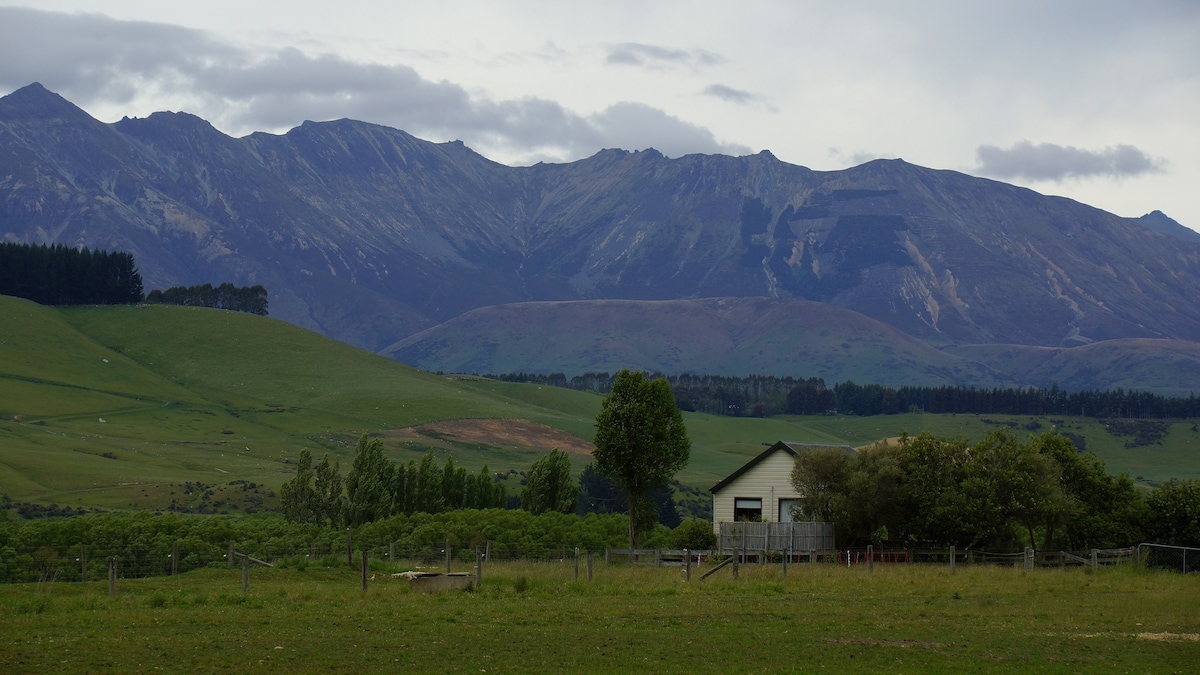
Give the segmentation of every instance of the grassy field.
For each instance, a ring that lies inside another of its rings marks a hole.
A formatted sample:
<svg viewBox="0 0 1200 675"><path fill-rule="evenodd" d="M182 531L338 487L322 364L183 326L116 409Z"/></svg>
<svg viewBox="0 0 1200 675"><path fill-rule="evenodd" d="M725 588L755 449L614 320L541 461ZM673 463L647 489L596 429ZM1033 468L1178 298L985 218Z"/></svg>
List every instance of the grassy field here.
<svg viewBox="0 0 1200 675"><path fill-rule="evenodd" d="M1200 652L1200 578L1126 568L1025 570L981 567L876 566L872 574L863 567L793 565L786 579L777 566L743 566L739 581L723 570L707 580L683 583L678 567L597 566L593 582L574 581L572 564L499 563L486 566L483 582L474 592L449 591L431 595L412 591L384 565L374 566L369 591L362 593L358 571L324 566L251 571L250 594L241 593L241 570L204 570L173 577L118 581L118 596L108 597L106 583L13 585L0 588L0 668L6 673L180 670L281 672L415 669L419 672L1040 672L1193 672Z"/></svg>
<svg viewBox="0 0 1200 675"><path fill-rule="evenodd" d="M364 432L380 436L393 459L406 462L432 450L474 471L486 463L493 471L523 470L562 439L529 440L529 429L559 430L590 441L600 396L561 389L425 373L273 319L218 310L161 306L54 309L0 296L0 492L17 501L104 508L168 508L172 502L195 509L198 492L186 495L186 483L201 483L232 495L221 510L236 512L270 506L281 483L293 474L293 461L305 447L319 457L328 453L348 469L356 438ZM691 463L677 478L705 490L777 440L863 444L908 431L980 439L988 430L1005 426L1021 436L1056 425L1086 442L1115 471L1128 471L1147 483L1200 476L1200 437L1195 420L1173 423L1158 444L1126 447L1131 439L1111 434L1093 420L986 416L782 417L758 419L684 415L694 447ZM454 419L524 420L508 432L468 438L423 426ZM255 482L254 493L229 488L233 481ZM577 451L571 459L581 470L589 456Z"/></svg>

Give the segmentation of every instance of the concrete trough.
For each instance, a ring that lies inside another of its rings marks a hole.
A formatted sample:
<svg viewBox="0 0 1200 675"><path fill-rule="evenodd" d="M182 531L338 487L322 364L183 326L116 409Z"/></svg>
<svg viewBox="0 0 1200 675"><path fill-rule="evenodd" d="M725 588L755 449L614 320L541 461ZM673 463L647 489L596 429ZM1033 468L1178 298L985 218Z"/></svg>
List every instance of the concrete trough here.
<svg viewBox="0 0 1200 675"><path fill-rule="evenodd" d="M432 573L423 573L410 579L410 589L431 593L446 590L466 590L472 586L474 579L474 575L470 573L450 573L446 574Z"/></svg>

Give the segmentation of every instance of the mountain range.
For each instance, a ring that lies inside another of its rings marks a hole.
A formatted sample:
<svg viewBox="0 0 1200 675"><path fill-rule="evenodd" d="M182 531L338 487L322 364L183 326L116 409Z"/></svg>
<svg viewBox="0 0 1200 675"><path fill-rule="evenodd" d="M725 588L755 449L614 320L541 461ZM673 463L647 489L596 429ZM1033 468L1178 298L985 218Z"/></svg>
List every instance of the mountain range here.
<svg viewBox="0 0 1200 675"><path fill-rule="evenodd" d="M1135 220L1005 183L881 159L841 171L816 171L780 161L767 152L741 157L693 155L670 159L655 151L606 150L574 163L510 167L490 161L458 142L433 144L392 128L348 120L305 123L282 135L227 136L193 114L167 112L105 124L37 83L0 98L0 238L6 241L78 245L133 252L148 289L204 283L262 284L269 290L271 315L428 369L566 371L624 366L732 374L759 372L889 382L905 376L930 384L1129 386L1184 393L1200 371L1200 235L1157 211ZM1139 370L1110 370L1116 352Z"/></svg>

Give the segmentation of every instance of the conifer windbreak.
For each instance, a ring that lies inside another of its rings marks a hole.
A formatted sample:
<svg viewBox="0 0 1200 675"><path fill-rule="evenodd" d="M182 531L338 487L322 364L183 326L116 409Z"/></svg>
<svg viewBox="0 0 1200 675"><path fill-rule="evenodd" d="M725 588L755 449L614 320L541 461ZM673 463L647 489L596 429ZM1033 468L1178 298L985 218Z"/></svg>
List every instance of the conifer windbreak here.
<svg viewBox="0 0 1200 675"><path fill-rule="evenodd" d="M142 301L143 285L131 253L91 250L86 247L74 248L60 244L42 245L3 243L0 247L0 294L24 298L43 305L94 305L135 303Z"/></svg>

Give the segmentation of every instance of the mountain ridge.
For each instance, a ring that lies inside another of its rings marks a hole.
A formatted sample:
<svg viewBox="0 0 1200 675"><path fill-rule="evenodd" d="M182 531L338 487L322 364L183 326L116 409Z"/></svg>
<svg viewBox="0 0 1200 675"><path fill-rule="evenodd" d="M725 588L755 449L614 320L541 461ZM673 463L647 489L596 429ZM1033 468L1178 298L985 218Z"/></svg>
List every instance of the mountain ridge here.
<svg viewBox="0 0 1200 675"><path fill-rule="evenodd" d="M995 343L1061 348L1119 339L1200 340L1200 245L1166 223L1118 217L1078 202L952 171L929 169L897 160L878 160L840 171L818 171L781 162L767 151L745 156L689 155L669 160L656 151L604 150L577 162L506 168L455 142L434 144L396 129L349 120L307 122L281 135L255 133L235 140L188 113L160 113L106 125L37 84L0 98L0 236L9 241L60 243L133 251L149 288L219 281L264 285L270 290L272 315L374 351L481 307L539 301L664 300L742 297L820 302L869 317L935 347Z"/></svg>

